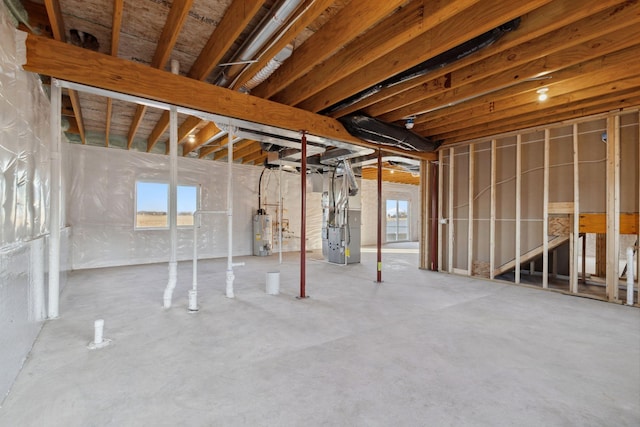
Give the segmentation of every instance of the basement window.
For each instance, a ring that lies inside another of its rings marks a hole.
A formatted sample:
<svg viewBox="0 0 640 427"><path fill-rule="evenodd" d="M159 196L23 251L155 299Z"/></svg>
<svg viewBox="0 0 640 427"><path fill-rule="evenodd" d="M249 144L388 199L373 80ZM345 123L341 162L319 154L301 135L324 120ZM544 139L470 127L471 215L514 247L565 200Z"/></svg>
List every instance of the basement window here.
<svg viewBox="0 0 640 427"><path fill-rule="evenodd" d="M135 229L169 229L169 184L165 182L152 182L136 181L136 202ZM188 185L183 186L179 185L177 188L177 210L178 214L177 221L178 227L188 227L193 226L193 213L197 210L198 204L198 186Z"/></svg>
<svg viewBox="0 0 640 427"><path fill-rule="evenodd" d="M405 241L409 240L409 200L392 200L388 199L386 202L386 242L401 241Z"/></svg>

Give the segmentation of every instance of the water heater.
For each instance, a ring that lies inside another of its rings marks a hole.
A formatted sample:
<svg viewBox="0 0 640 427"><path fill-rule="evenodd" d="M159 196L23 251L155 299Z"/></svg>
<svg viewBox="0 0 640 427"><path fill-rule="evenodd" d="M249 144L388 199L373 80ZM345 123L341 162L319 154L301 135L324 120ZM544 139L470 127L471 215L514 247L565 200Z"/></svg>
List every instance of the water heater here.
<svg viewBox="0 0 640 427"><path fill-rule="evenodd" d="M272 225L270 217L264 210L260 209L254 217L253 220L253 256L269 256L272 252Z"/></svg>

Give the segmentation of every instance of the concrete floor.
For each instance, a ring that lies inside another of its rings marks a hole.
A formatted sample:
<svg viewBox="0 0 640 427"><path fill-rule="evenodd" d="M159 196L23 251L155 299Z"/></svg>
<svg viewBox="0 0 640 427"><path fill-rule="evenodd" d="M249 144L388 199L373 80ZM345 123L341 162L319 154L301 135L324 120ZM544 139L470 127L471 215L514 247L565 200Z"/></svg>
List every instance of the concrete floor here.
<svg viewBox="0 0 640 427"><path fill-rule="evenodd" d="M297 300L299 270L296 254L285 257L285 263L278 267L276 258L242 258L248 265L236 269L236 299L224 297L224 259L200 262L200 312L187 314L187 290L191 285L191 263L181 263L173 309L161 309L162 294L167 278L167 264L88 270L72 272L61 299L61 318L46 323L19 377L0 411L0 426L520 426L640 426L640 309L518 286L417 270L417 253L398 245L383 257L383 284L375 284L375 253L363 252L363 263L344 267L319 261L310 253L307 270L307 300ZM96 351L86 349L93 336L93 320L105 318L105 337L113 340L110 346ZM281 294L274 296L264 294L266 272L280 269Z"/></svg>

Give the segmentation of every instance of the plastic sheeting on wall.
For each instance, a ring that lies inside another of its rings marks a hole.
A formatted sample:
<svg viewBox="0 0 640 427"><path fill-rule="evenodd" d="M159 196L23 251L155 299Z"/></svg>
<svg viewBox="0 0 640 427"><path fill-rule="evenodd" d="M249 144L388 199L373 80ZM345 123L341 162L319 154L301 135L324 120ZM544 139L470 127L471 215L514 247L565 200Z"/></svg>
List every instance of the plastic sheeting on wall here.
<svg viewBox="0 0 640 427"><path fill-rule="evenodd" d="M169 182L169 159L167 155L134 152L111 148L94 147L71 144L67 146L67 156L70 166L70 187L67 197L68 219L72 235L72 265L75 269L169 261L169 229L135 229L136 181ZM233 255L240 256L252 254L253 216L258 208L258 184L261 167L233 164ZM178 184L200 186L200 210L226 210L227 163L185 158L178 158ZM200 258L223 257L227 255L227 219L225 215L205 215L202 220L198 240L198 253ZM299 249L300 211L300 178L298 174L283 173L282 188L285 207L285 219L289 219L289 230L282 250L290 251ZM189 260L192 256L192 227L178 227L178 260ZM270 178L263 182L263 201L278 204L278 186L277 171L269 171ZM319 200L317 204L308 204L308 221L321 222L321 208ZM321 248L320 234L318 226L317 240L307 247ZM275 216L274 206L268 206L268 212Z"/></svg>
<svg viewBox="0 0 640 427"><path fill-rule="evenodd" d="M49 189L49 101L37 76L22 71L16 45L21 44L20 35L10 24L5 4L1 3L0 15L0 247L21 241L25 241L46 233L47 229L47 208Z"/></svg>

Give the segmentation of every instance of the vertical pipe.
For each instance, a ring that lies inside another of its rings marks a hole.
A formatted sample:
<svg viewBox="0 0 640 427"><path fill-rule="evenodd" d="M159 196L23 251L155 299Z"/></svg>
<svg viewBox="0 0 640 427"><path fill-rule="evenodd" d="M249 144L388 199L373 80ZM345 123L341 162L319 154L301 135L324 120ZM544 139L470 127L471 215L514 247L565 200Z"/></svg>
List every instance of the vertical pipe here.
<svg viewBox="0 0 640 427"><path fill-rule="evenodd" d="M549 268L548 263L549 259L548 228L548 222L549 216L548 212L549 202L549 161L550 139L550 131L547 127L544 132L544 149L543 172L543 250L543 267L542 278L543 288L548 288L548 282Z"/></svg>
<svg viewBox="0 0 640 427"><path fill-rule="evenodd" d="M279 185L278 208L278 230L279 260L279 264L282 264L282 243L283 245L282 236L282 225L283 215L282 208L283 210L282 195L282 163L279 159L279 174L278 179Z"/></svg>
<svg viewBox="0 0 640 427"><path fill-rule="evenodd" d="M59 286L60 274L60 212L61 188L60 184L61 166L60 150L61 140L61 88L57 79L52 79L51 86L50 134L51 140L51 148L50 152L51 164L50 168L51 184L50 189L51 193L50 198L50 220L49 227L50 231L49 248L48 309L48 318L54 319L59 317L59 296L60 290Z"/></svg>
<svg viewBox="0 0 640 427"><path fill-rule="evenodd" d="M177 278L177 141L178 119L177 106L171 104L170 112L169 165L170 178L169 195L169 214L170 236L169 280L165 289L163 302L166 310L171 307L173 292L176 286ZM171 65L171 70L173 74L178 74L179 70L179 65L177 61L172 60Z"/></svg>
<svg viewBox="0 0 640 427"><path fill-rule="evenodd" d="M467 252L468 256L467 265L468 275L472 276L473 263L474 229L474 225L473 221L474 215L474 197L475 175L475 144L470 144L468 149L469 151L469 162L468 166L469 172L468 199L468 243Z"/></svg>
<svg viewBox="0 0 640 427"><path fill-rule="evenodd" d="M198 251L197 248L197 229L198 223L197 221L199 217L199 213L196 211L193 215L193 251L192 274L192 290L197 292L197 255Z"/></svg>
<svg viewBox="0 0 640 427"><path fill-rule="evenodd" d="M634 252L632 247L628 247L626 250L627 264L626 277L627 305L633 305L634 301Z"/></svg>
<svg viewBox="0 0 640 427"><path fill-rule="evenodd" d="M306 181L307 159L307 146L306 131L302 131L301 144L301 225L300 261L300 294L299 298L306 298L305 285L306 287Z"/></svg>
<svg viewBox="0 0 640 427"><path fill-rule="evenodd" d="M454 267L454 233L455 229L454 225L455 221L454 217L454 193L455 171L455 151L454 147L451 147L449 157L450 157L449 166L448 206L447 211L449 219L448 226L448 257L447 255L448 272L452 274Z"/></svg>
<svg viewBox="0 0 640 427"><path fill-rule="evenodd" d="M518 134L516 144L516 213L515 252L515 283L519 285L521 277L521 195L522 181L521 177L522 173L522 159L521 134Z"/></svg>
<svg viewBox="0 0 640 427"><path fill-rule="evenodd" d="M382 159L381 150L378 148L377 167L377 215L378 213L377 222L377 254L376 283L382 283L382 214L383 210L382 189Z"/></svg>
<svg viewBox="0 0 640 427"><path fill-rule="evenodd" d="M443 173L444 167L444 150L440 150L439 153L438 176L438 201L437 205L438 213L438 225L437 223L438 231L438 248L437 267L437 271L442 271L443 251L443 207L444 177Z"/></svg>
<svg viewBox="0 0 640 427"><path fill-rule="evenodd" d="M494 138L491 142L491 192L490 199L491 199L490 208L490 279L494 279L495 275L495 246L496 244L495 239L496 217L496 194L497 158L497 142Z"/></svg>
<svg viewBox="0 0 640 427"><path fill-rule="evenodd" d="M36 238L31 242L30 257L30 286L31 294L29 300L30 306L29 319L35 321L42 321L46 319L45 289L44 272L45 271L44 264L44 238Z"/></svg>
<svg viewBox="0 0 640 427"><path fill-rule="evenodd" d="M227 150L227 217L228 221L227 228L227 235L228 245L226 279L226 294L227 298L234 298L234 291L233 284L235 277L233 271L233 262L232 258L233 248L233 166L233 145L235 136L233 131L230 126Z"/></svg>

